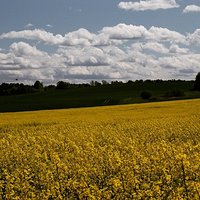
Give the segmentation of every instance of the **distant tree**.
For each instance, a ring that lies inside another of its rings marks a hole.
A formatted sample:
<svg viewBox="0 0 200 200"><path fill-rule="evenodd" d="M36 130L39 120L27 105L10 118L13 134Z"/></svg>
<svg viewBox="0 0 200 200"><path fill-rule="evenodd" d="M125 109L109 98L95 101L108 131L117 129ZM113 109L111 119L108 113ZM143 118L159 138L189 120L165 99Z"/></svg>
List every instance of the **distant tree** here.
<svg viewBox="0 0 200 200"><path fill-rule="evenodd" d="M56 86L54 85L49 85L45 87L45 91L52 91L56 89Z"/></svg>
<svg viewBox="0 0 200 200"><path fill-rule="evenodd" d="M93 80L91 81L90 82L90 86L95 86L95 81Z"/></svg>
<svg viewBox="0 0 200 200"><path fill-rule="evenodd" d="M101 86L101 83L97 81L94 81L94 85L97 86Z"/></svg>
<svg viewBox="0 0 200 200"><path fill-rule="evenodd" d="M135 83L142 84L144 82L141 78L141 80L136 80Z"/></svg>
<svg viewBox="0 0 200 200"><path fill-rule="evenodd" d="M66 89L70 88L70 83L65 82L63 81L59 81L57 84L56 89Z"/></svg>
<svg viewBox="0 0 200 200"><path fill-rule="evenodd" d="M196 79L195 80L193 89L197 91L200 91L200 72L196 75Z"/></svg>
<svg viewBox="0 0 200 200"><path fill-rule="evenodd" d="M102 85L108 85L109 84L106 80L102 80Z"/></svg>
<svg viewBox="0 0 200 200"><path fill-rule="evenodd" d="M151 93L147 91L143 91L143 93L142 91L140 95L142 99L147 100L151 98L152 94Z"/></svg>
<svg viewBox="0 0 200 200"><path fill-rule="evenodd" d="M35 88L33 86L27 85L22 84L24 83L18 84L20 83L2 83L0 86L0 95L11 95L22 94L35 92Z"/></svg>
<svg viewBox="0 0 200 200"><path fill-rule="evenodd" d="M117 81L111 81L111 83L109 84L114 85L121 85L125 84L121 81L115 80ZM108 84L110 83L105 83Z"/></svg>
<svg viewBox="0 0 200 200"><path fill-rule="evenodd" d="M33 87L38 90L43 90L43 83L37 80L34 84Z"/></svg>
<svg viewBox="0 0 200 200"><path fill-rule="evenodd" d="M154 81L156 82L154 83L160 84L164 81L162 79L158 79Z"/></svg>
<svg viewBox="0 0 200 200"><path fill-rule="evenodd" d="M134 82L135 81L129 80L128 79L127 84L133 84Z"/></svg>

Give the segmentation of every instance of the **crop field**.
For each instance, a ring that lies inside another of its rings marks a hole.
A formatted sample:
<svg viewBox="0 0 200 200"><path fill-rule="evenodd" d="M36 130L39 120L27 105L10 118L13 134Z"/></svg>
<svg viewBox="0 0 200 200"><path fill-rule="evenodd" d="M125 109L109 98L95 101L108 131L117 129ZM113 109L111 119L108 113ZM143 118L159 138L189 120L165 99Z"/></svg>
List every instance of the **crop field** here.
<svg viewBox="0 0 200 200"><path fill-rule="evenodd" d="M200 100L177 101L130 105L61 110L41 111L13 113L0 113L0 199L17 199L21 200L34 199L50 200L57 199L121 199L186 199L196 200L200 199Z"/></svg>

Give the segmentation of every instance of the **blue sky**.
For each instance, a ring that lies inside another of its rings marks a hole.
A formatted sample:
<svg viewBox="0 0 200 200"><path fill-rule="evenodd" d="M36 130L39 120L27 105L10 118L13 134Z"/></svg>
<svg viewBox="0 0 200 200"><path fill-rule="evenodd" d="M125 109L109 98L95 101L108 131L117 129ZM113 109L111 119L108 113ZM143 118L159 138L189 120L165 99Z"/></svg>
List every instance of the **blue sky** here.
<svg viewBox="0 0 200 200"><path fill-rule="evenodd" d="M200 71L200 0L194 0L189 1L183 0L140 0L134 1L102 0L100 1L90 0L0 0L0 82L12 82L17 79L21 82L32 84L36 80L40 80L47 84L53 84L60 80L75 82L88 82L92 80L100 80L104 79L110 81L114 80L159 79L194 79L197 72Z"/></svg>

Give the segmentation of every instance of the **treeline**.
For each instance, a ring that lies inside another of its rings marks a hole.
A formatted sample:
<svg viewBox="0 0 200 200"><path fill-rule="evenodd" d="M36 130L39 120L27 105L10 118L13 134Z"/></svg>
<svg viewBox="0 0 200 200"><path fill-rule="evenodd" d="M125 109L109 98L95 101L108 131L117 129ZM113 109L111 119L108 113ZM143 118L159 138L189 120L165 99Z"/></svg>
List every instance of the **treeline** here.
<svg viewBox="0 0 200 200"><path fill-rule="evenodd" d="M192 85L191 90L200 90L197 81L197 77L196 80L195 81L175 80L160 80L162 79L154 80L148 80L142 81L144 80L138 80L134 81L130 80L126 82L118 81L114 81L108 82L105 80L100 81L102 82L94 81L89 82L91 83L86 83L78 84L61 81L57 82L57 84L56 85L52 85L44 86L43 83L37 80L33 85L26 85L22 83L2 83L0 86L0 95L8 95L25 94L30 93L47 91L62 90L79 88L92 87L120 87L127 86L140 89L145 89L145 88L149 89L157 87L161 89L166 86L169 87L173 87L175 86L187 84ZM196 76L198 77L199 75Z"/></svg>
<svg viewBox="0 0 200 200"><path fill-rule="evenodd" d="M3 95L10 95L23 94L36 92L36 91L33 86L28 85L24 85L23 83L18 84L20 83L2 83L0 86L0 93L1 97Z"/></svg>

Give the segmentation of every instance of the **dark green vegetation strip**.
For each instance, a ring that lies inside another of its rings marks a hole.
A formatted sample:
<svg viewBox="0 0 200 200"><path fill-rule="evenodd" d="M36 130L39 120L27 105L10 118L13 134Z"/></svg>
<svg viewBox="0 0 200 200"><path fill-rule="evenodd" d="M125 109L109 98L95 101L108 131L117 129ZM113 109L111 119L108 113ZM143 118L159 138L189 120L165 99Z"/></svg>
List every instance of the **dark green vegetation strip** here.
<svg viewBox="0 0 200 200"><path fill-rule="evenodd" d="M35 93L19 95L4 96L0 96L0 112L32 111L35 110L58 109L69 108L98 106L109 105L115 105L133 103L140 103L152 101L157 101L179 99L200 98L200 93L198 92L191 91L191 88L193 88L193 82L189 81L177 82L166 82L168 81L159 83L149 82L141 84L132 84L104 85L92 87L80 88L76 88L61 90L56 90L44 91ZM168 97L165 95L174 90L179 90L183 92L185 96L179 97ZM140 97L141 91L149 91L152 95L149 100L144 100Z"/></svg>

